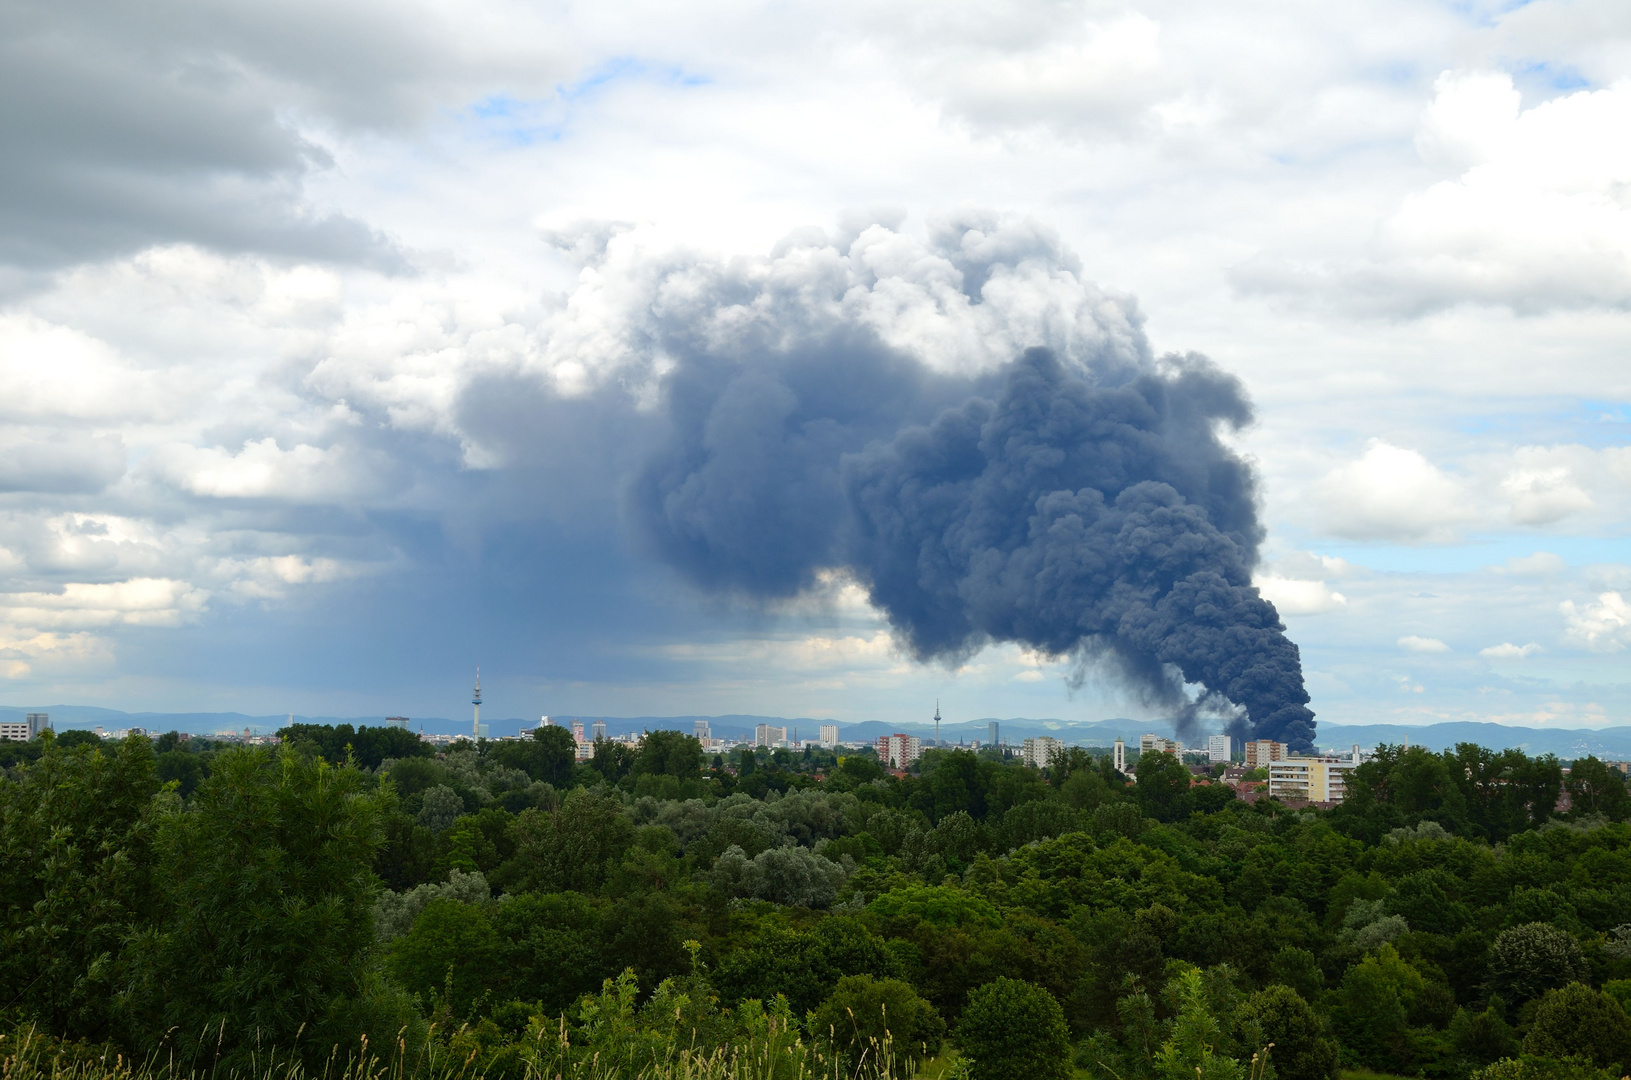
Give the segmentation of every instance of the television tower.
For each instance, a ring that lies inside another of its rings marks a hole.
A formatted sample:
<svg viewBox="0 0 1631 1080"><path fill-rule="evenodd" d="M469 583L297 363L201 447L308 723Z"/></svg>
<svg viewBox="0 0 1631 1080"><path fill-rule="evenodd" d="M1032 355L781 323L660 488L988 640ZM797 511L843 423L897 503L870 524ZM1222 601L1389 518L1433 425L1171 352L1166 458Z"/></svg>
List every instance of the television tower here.
<svg viewBox="0 0 1631 1080"><path fill-rule="evenodd" d="M478 664L472 700L473 708L473 719L472 742L480 739L480 727L479 716L481 700L481 691Z"/></svg>
<svg viewBox="0 0 1631 1080"><path fill-rule="evenodd" d="M935 726L935 744L938 749L941 745L940 730L941 717L937 698L936 705L936 710L934 718Z"/></svg>

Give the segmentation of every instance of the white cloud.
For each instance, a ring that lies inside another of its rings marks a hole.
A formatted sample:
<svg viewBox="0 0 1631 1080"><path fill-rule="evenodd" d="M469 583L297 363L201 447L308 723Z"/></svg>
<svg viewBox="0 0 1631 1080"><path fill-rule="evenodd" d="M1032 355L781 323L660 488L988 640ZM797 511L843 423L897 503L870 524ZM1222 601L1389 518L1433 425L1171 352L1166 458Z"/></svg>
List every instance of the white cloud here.
<svg viewBox="0 0 1631 1080"><path fill-rule="evenodd" d="M1302 615L1317 614L1344 609L1347 605L1347 599L1343 594L1334 591L1322 580L1309 580L1266 575L1254 578L1254 582L1265 599L1270 601L1281 615Z"/></svg>
<svg viewBox="0 0 1631 1080"><path fill-rule="evenodd" d="M1022 43L1012 40L1013 12L1004 12L948 48L923 50L917 67L917 83L957 114L985 130L1044 125L1070 132L1081 126L1123 127L1140 119L1143 108L1182 85L1161 71L1160 24L1137 11L1101 20L1067 21L1037 28L1036 37ZM1072 12L1069 5L1060 5L1061 13Z"/></svg>
<svg viewBox="0 0 1631 1080"><path fill-rule="evenodd" d="M1565 560L1552 552L1538 551L1528 556L1513 557L1494 569L1500 573L1535 577L1554 576L1564 571L1567 567Z"/></svg>
<svg viewBox="0 0 1631 1080"><path fill-rule="evenodd" d="M129 421L148 418L158 412L159 399L150 376L133 369L114 347L87 334L25 314L0 315L0 414L12 420L33 421L56 419Z"/></svg>
<svg viewBox="0 0 1631 1080"><path fill-rule="evenodd" d="M1631 146L1619 135L1631 126L1631 79L1600 89L1581 90L1524 108L1511 76L1503 72L1454 70L1440 75L1417 132L1416 145L1424 160L1460 174L1408 194L1380 225L1366 258L1317 262L1266 254L1249 259L1234 271L1236 283L1246 290L1318 296L1336 306L1379 313L1416 315L1464 303L1503 305L1527 313L1595 307L1631 308L1631 210L1621 194L1631 179Z"/></svg>
<svg viewBox="0 0 1631 1080"><path fill-rule="evenodd" d="M1502 491L1511 499L1511 514L1514 521L1529 525L1551 524L1577 512L1591 509L1594 504L1590 496L1577 485L1566 468L1555 467L1538 469L1519 469L1508 474L1501 484Z"/></svg>
<svg viewBox="0 0 1631 1080"><path fill-rule="evenodd" d="M145 578L108 583L68 583L58 592L0 593L0 623L39 629L77 629L123 625L134 626L175 627L194 619L205 612L210 593L181 580Z"/></svg>
<svg viewBox="0 0 1631 1080"><path fill-rule="evenodd" d="M1539 644L1529 643L1521 646L1511 643L1502 643L1479 650L1479 655L1491 659L1524 659L1541 650Z"/></svg>
<svg viewBox="0 0 1631 1080"><path fill-rule="evenodd" d="M239 560L225 560L216 571L230 580L230 590L236 595L256 599L277 599L287 595L290 586L326 583L354 576L358 571L334 559L320 557L309 559L296 555L282 555Z"/></svg>
<svg viewBox="0 0 1631 1080"><path fill-rule="evenodd" d="M1320 523L1325 531L1348 538L1444 542L1454 538L1456 528L1474 516L1463 484L1444 473L1417 451L1401 448L1379 439L1371 439L1359 459L1329 471L1315 490L1322 509Z"/></svg>
<svg viewBox="0 0 1631 1080"><path fill-rule="evenodd" d="M151 457L152 467L169 482L195 495L217 498L270 498L296 500L309 503L347 502L379 493L380 484L368 466L378 463L362 461L354 450L343 446L331 449L301 443L284 450L273 437L245 442L236 455L218 447L195 447L177 443L157 449Z"/></svg>
<svg viewBox="0 0 1631 1080"><path fill-rule="evenodd" d="M1565 601L1559 606L1566 620L1566 638L1593 651L1609 652L1618 650L1631 643L1631 606L1620 592L1611 591L1600 594L1595 602L1577 606L1574 601Z"/></svg>
<svg viewBox="0 0 1631 1080"><path fill-rule="evenodd" d="M1399 647L1409 652L1420 654L1436 654L1451 652L1450 646L1438 639L1413 635L1408 635L1399 638L1397 642Z"/></svg>

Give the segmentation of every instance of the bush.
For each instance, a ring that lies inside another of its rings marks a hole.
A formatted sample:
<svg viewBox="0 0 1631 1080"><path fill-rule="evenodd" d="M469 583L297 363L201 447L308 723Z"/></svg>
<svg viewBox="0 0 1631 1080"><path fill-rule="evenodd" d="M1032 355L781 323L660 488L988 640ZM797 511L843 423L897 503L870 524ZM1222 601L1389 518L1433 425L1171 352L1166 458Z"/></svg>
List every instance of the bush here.
<svg viewBox="0 0 1631 1080"><path fill-rule="evenodd" d="M1601 1067L1614 1067L1617 1075L1631 1060L1631 1021L1618 1002L1603 992L1579 983L1548 992L1541 1000L1523 1046L1526 1054L1544 1057L1582 1057Z"/></svg>
<svg viewBox="0 0 1631 1080"><path fill-rule="evenodd" d="M1559 1059L1541 1058L1525 1055L1515 1059L1510 1058L1499 1061L1473 1073L1470 1080L1619 1080L1618 1074L1597 1067L1581 1059Z"/></svg>
<svg viewBox="0 0 1631 1080"><path fill-rule="evenodd" d="M841 978L832 994L816 1012L811 1030L817 1036L831 1039L835 1049L847 1055L853 1066L865 1055L875 1059L887 1042L897 1056L908 1056L922 1060L938 1054L946 1027L938 1012L905 981L891 978L877 979L864 975Z"/></svg>
<svg viewBox="0 0 1631 1080"><path fill-rule="evenodd" d="M289 1047L313 1019L328 1016L365 997L368 957L374 945L373 903L376 880L371 869L381 838L382 797L365 791L361 772L351 767L334 767L286 748L279 751L251 749L223 751L189 807L164 816L157 845L162 914L157 926L136 935L132 958L136 974L120 1001L129 1009L136 1041L150 1049L170 1031L180 1051L220 1052L241 1064L259 1046ZM330 1049L307 1044L314 1054Z"/></svg>
<svg viewBox="0 0 1631 1080"><path fill-rule="evenodd" d="M1498 936L1488 952L1488 967L1492 990L1514 1003L1521 1003L1540 996L1548 990L1587 979L1587 966L1579 945L1571 935L1547 923L1530 923L1506 930Z"/></svg>
<svg viewBox="0 0 1631 1080"><path fill-rule="evenodd" d="M763 899L785 905L812 908L826 908L832 904L846 876L843 867L804 847L770 848L749 859L741 848L733 845L719 857L712 873L712 884L727 896Z"/></svg>
<svg viewBox="0 0 1631 1080"><path fill-rule="evenodd" d="M1286 985L1274 985L1254 994L1243 1009L1244 1017L1257 1023L1264 1044L1273 1044L1271 1060L1279 1080L1329 1080L1339 1074L1339 1047L1328 1035L1324 1021L1302 997Z"/></svg>
<svg viewBox="0 0 1631 1080"><path fill-rule="evenodd" d="M1000 977L972 991L956 1030L955 1039L969 1065L970 1080L1066 1080L1071 1074L1070 1037L1060 1005L1048 991L1029 982Z"/></svg>

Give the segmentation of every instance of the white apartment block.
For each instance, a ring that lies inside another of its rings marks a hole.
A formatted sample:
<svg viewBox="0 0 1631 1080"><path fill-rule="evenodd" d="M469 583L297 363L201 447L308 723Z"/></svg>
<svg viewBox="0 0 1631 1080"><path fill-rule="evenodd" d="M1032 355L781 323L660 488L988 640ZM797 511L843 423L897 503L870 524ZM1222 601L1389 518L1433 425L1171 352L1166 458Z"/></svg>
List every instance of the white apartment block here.
<svg viewBox="0 0 1631 1080"><path fill-rule="evenodd" d="M880 762L888 767L904 769L921 756L921 739L917 736L896 733L892 735L880 737L875 745Z"/></svg>
<svg viewBox="0 0 1631 1080"><path fill-rule="evenodd" d="M787 730L785 726L778 726L762 723L755 726L755 747L778 747L785 746L787 741Z"/></svg>
<svg viewBox="0 0 1631 1080"><path fill-rule="evenodd" d="M1023 741L1022 758L1025 764L1039 769L1048 767L1055 758L1063 752L1064 744L1053 737L1042 736L1027 738Z"/></svg>
<svg viewBox="0 0 1631 1080"><path fill-rule="evenodd" d="M1209 761L1215 763L1226 763L1230 761L1232 756L1232 739L1227 735L1211 735L1207 741L1207 751Z"/></svg>
<svg viewBox="0 0 1631 1080"><path fill-rule="evenodd" d="M1146 734L1140 737L1140 753L1161 752L1171 753L1175 755L1181 752L1181 745L1173 740L1164 738L1153 734Z"/></svg>
<svg viewBox="0 0 1631 1080"><path fill-rule="evenodd" d="M835 724L824 724L819 726L819 745L825 749L833 749L838 745L839 737L839 727Z"/></svg>

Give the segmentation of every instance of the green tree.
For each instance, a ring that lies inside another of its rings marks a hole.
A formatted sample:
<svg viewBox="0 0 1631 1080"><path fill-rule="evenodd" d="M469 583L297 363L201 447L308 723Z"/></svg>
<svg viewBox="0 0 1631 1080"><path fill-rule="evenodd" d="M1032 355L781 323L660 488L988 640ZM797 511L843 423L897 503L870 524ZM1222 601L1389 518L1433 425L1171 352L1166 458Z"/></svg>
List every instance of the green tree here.
<svg viewBox="0 0 1631 1080"><path fill-rule="evenodd" d="M162 782L176 784L178 793L184 798L190 797L207 772L201 755L182 750L172 749L157 755L155 773Z"/></svg>
<svg viewBox="0 0 1631 1080"><path fill-rule="evenodd" d="M516 844L516 851L495 876L510 891L553 892L567 890L592 893L600 888L610 871L634 843L635 830L617 799L599 796L579 787L570 791L553 811L530 809L517 816L511 831Z"/></svg>
<svg viewBox="0 0 1631 1080"><path fill-rule="evenodd" d="M1618 1075L1624 1066L1631 1065L1631 1020L1617 1001L1603 992L1577 982L1546 993L1540 1002L1530 1029L1522 1042L1525 1053L1549 1058L1584 1057L1599 1067L1610 1068Z"/></svg>
<svg viewBox="0 0 1631 1080"><path fill-rule="evenodd" d="M458 1019L470 1018L477 1002L490 995L501 1000L508 996L502 983L512 968L503 962L500 939L494 931L485 905L464 903L440 896L429 903L414 922L410 931L391 946L388 962L390 972L407 990L427 997L446 992L449 1006Z"/></svg>
<svg viewBox="0 0 1631 1080"><path fill-rule="evenodd" d="M1270 963L1270 981L1290 988L1306 1001L1317 1000L1324 987L1324 976L1315 954L1305 949L1288 946L1280 949Z"/></svg>
<svg viewBox="0 0 1631 1080"><path fill-rule="evenodd" d="M187 809L173 810L163 818L157 846L162 911L158 926L139 935L135 948L136 978L122 1000L137 1026L133 1035L148 1047L170 1030L183 1050L223 1052L241 1061L256 1045L288 1047L304 1027L314 1050L356 1033L335 1031L330 1019L351 1013L350 1005L364 996L374 935L372 911L377 884L371 868L381 837L382 798L368 790L360 771L307 758L286 747L281 750L235 749L222 753Z"/></svg>
<svg viewBox="0 0 1631 1080"><path fill-rule="evenodd" d="M372 770L378 768L384 760L432 756L432 747L415 734L404 729L384 726L362 726L354 729L351 724L327 725L301 723L293 724L279 730L277 735L292 746L310 742L324 758L332 763L344 763L349 756L361 767Z"/></svg>
<svg viewBox="0 0 1631 1080"><path fill-rule="evenodd" d="M1513 927L1501 933L1491 945L1487 960L1491 988L1510 1002L1519 1004L1540 996L1547 990L1587 979L1587 966L1578 942L1569 934L1549 924L1536 922Z"/></svg>
<svg viewBox="0 0 1631 1080"><path fill-rule="evenodd" d="M1178 1010L1169 1035L1155 1056L1156 1074L1165 1080L1240 1080L1245 1071L1239 1061L1220 1052L1219 1047L1224 1038L1224 1032L1208 1001L1200 971L1189 967L1175 981Z"/></svg>
<svg viewBox="0 0 1631 1080"><path fill-rule="evenodd" d="M1136 768L1137 783L1134 788L1134 798L1144 815L1167 822L1180 820L1189 813L1192 774L1173 754L1162 752L1153 752L1140 755Z"/></svg>
<svg viewBox="0 0 1631 1080"><path fill-rule="evenodd" d="M114 1002L122 943L133 927L152 917L155 905L152 850L157 818L154 794L160 789L150 743L138 735L106 748L99 743L70 750L48 735L39 762L20 768L15 782L0 778L0 1009L17 1008L55 1033L96 1040L108 1037L116 1026Z"/></svg>
<svg viewBox="0 0 1631 1080"><path fill-rule="evenodd" d="M1288 986L1276 985L1257 992L1249 999L1243 1010L1245 1018L1255 1022L1264 1042L1273 1046L1271 1061L1279 1080L1329 1080L1339 1075L1339 1049L1335 1040L1330 1038L1324 1021L1302 996Z"/></svg>
<svg viewBox="0 0 1631 1080"><path fill-rule="evenodd" d="M1608 766L1592 755L1573 763L1565 784L1574 815L1602 814L1616 822L1626 820L1631 814L1631 797L1628 793L1624 774Z"/></svg>
<svg viewBox="0 0 1631 1080"><path fill-rule="evenodd" d="M678 731L662 730L647 733L630 767L632 776L670 776L682 781L701 779L703 754L700 743L696 738Z"/></svg>
<svg viewBox="0 0 1631 1080"><path fill-rule="evenodd" d="M894 978L875 979L867 974L842 977L831 995L815 1013L811 1031L819 1037L830 1038L835 1048L848 1056L853 1065L865 1055L874 1061L886 1041L894 1053L922 1061L938 1053L945 1031L945 1023L931 1004L918 995L910 983Z"/></svg>
<svg viewBox="0 0 1631 1080"><path fill-rule="evenodd" d="M1343 1045L1359 1063L1376 1068L1401 1065L1408 1060L1408 1018L1425 983L1420 974L1403 961L1392 945L1383 945L1378 952L1349 968L1338 991L1333 1015Z"/></svg>
<svg viewBox="0 0 1631 1080"><path fill-rule="evenodd" d="M532 780L544 782L563 789L571 786L576 760L576 745L570 731L563 727L551 725L539 727L533 730L531 739L487 744L487 757L496 764L525 771Z"/></svg>
<svg viewBox="0 0 1631 1080"><path fill-rule="evenodd" d="M1059 1003L1047 990L1028 982L1000 977L972 991L957 1025L955 1041L969 1064L970 1080L1066 1080L1071 1074L1069 1030Z"/></svg>

